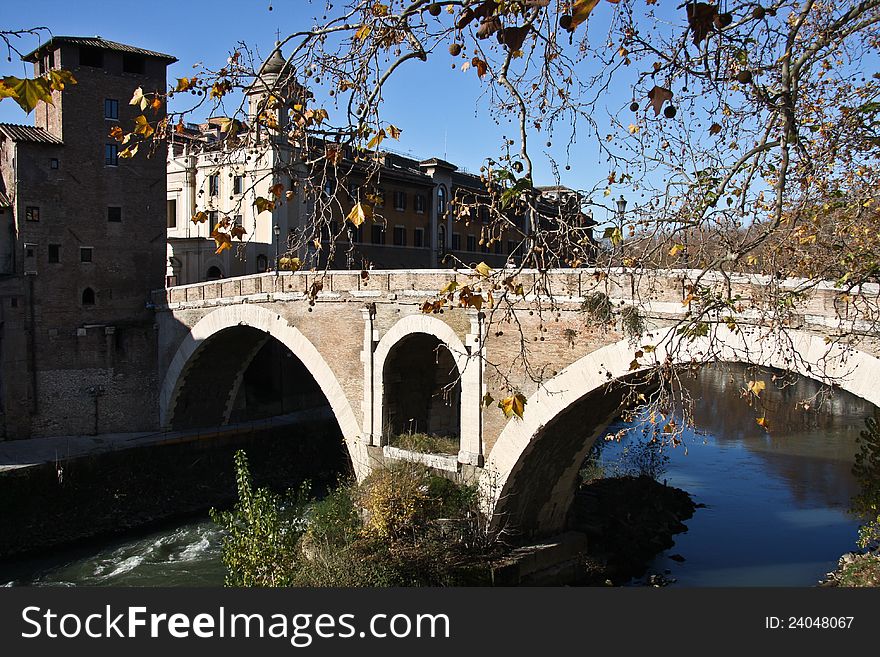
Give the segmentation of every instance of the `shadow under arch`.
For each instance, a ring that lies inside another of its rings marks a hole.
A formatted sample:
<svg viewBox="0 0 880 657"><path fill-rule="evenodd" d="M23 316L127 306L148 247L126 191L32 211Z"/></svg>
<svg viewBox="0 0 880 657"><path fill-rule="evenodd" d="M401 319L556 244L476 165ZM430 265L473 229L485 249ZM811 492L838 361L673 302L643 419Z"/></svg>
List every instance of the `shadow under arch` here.
<svg viewBox="0 0 880 657"><path fill-rule="evenodd" d="M203 400L196 423L207 418L216 425L228 417L244 372L267 341L274 338L296 357L312 377L329 404L342 432L355 474L359 480L369 474L369 461L365 446L361 440L358 421L344 392L335 375L317 349L301 332L276 313L251 304L241 304L217 309L206 315L193 326L181 342L167 370L160 391L160 422L163 427L170 428L175 425L175 411L185 386L196 382L192 377L203 376L208 382L212 376L221 371L223 380L217 382L216 390L205 390L210 397ZM196 367L200 357L206 354L208 349L213 357L222 360L212 361L210 369Z"/></svg>
<svg viewBox="0 0 880 657"><path fill-rule="evenodd" d="M635 348L630 340L621 340L582 357L545 383L528 399L523 420L509 420L493 447L479 482L483 509L490 518L490 531L529 535L554 533L564 528L583 458L611 417L620 401L620 394L606 394L614 391L614 383L640 373L630 369ZM822 337L793 329L780 336L764 333L757 326L733 331L720 324L707 337L689 341L681 339L673 329L661 330L643 337L637 344L655 344L654 363L669 361L676 365L705 360L709 354L715 361L734 362L792 371L805 377L834 385L880 407L880 359L850 347L826 343ZM582 415L571 411L591 403L591 418L585 421ZM561 435L578 432L565 440L546 440L549 435Z"/></svg>
<svg viewBox="0 0 880 657"><path fill-rule="evenodd" d="M432 350L438 344L444 346L457 372L460 386L458 424L461 452L481 455L479 417L480 383L477 369L481 366L477 358L470 358L470 352L452 327L448 324L436 318L420 314L402 317L383 335L374 352L373 387L374 392L373 407L373 432L380 435L385 428L387 402L386 375L389 364L393 365L395 351L408 341L418 340L422 347ZM467 403L476 399L477 413L469 412Z"/></svg>

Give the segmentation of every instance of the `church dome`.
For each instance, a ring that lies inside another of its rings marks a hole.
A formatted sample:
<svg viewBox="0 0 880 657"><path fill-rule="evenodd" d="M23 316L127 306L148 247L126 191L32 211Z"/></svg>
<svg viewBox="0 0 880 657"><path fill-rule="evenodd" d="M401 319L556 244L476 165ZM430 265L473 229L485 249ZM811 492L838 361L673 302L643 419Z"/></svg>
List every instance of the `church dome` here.
<svg viewBox="0 0 880 657"><path fill-rule="evenodd" d="M270 56L264 63L261 69L261 74L270 74L279 75L284 69L286 62L278 47L279 44L276 41L276 47Z"/></svg>

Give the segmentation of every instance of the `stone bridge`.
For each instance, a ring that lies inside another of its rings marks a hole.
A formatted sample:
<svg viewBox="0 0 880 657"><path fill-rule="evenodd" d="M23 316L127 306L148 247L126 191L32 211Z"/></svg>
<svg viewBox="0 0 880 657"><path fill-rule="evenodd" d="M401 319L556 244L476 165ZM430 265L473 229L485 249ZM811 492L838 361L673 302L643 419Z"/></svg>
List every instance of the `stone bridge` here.
<svg viewBox="0 0 880 657"><path fill-rule="evenodd" d="M423 314L421 305L449 283L479 287L481 280L476 272L444 270L345 272L279 272L177 287L155 292L160 349L160 416L163 427L174 429L223 425L260 406L260 386L274 385L283 399L276 412L330 403L359 479L389 458L417 459L478 482L494 528L527 535L555 532L564 526L581 462L617 409L622 397L614 382L633 376L652 363L719 360L787 369L839 387L880 406L880 340L851 297L827 284L798 295L782 324L769 325L766 310L768 285L797 291L804 281L777 281L755 275L704 276L701 282L722 297L736 300L735 309L709 314L706 335L682 335L693 302L687 303L697 271L683 270L643 273L573 269L541 273L534 271L517 272L511 286L518 294L495 290L494 308L487 304L480 309L445 306L442 313ZM458 455L420 455L388 445L390 436L412 431L456 437ZM525 417L506 419L495 403L483 404L487 394L498 400L514 391L526 396ZM602 323L583 309L585 299L610 301ZM623 308L638 308L639 322L627 325ZM275 363L283 361L287 374L274 372ZM872 295L876 304L878 290L861 290L862 295ZM265 371L256 378L253 372L259 362ZM828 337L846 333L847 343Z"/></svg>

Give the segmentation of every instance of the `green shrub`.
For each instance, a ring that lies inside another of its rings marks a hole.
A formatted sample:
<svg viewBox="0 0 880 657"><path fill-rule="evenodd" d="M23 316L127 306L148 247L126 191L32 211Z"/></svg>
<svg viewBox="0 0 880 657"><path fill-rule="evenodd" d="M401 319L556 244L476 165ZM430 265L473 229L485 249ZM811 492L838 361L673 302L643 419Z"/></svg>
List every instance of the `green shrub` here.
<svg viewBox="0 0 880 657"><path fill-rule="evenodd" d="M303 528L301 520L305 497L305 488L286 500L264 488L253 490L247 458L243 451L239 450L234 457L238 495L238 502L231 511L210 510L211 518L226 531L222 546L222 557L226 570L226 586L288 586L293 583L299 548L298 544Z"/></svg>
<svg viewBox="0 0 880 657"><path fill-rule="evenodd" d="M857 442L859 448L852 471L860 487L860 492L851 500L851 511L865 523L860 527L858 545L863 548L877 545L880 541L880 426L875 418L865 419L866 429L861 432Z"/></svg>
<svg viewBox="0 0 880 657"><path fill-rule="evenodd" d="M610 299L605 293L599 292L594 292L586 297L581 307L582 312L586 313L594 321L601 324L611 323L613 307Z"/></svg>
<svg viewBox="0 0 880 657"><path fill-rule="evenodd" d="M240 451L235 458L239 500L232 511L211 511L212 518L226 530L223 543L223 560L227 569L226 584L230 586L310 586L363 587L470 584L488 575L481 560L486 538L478 519L476 490L432 474L426 467L411 463L395 463L370 475L361 485L342 483L321 501L307 501L304 488L285 499L264 489L253 490L246 456Z"/></svg>

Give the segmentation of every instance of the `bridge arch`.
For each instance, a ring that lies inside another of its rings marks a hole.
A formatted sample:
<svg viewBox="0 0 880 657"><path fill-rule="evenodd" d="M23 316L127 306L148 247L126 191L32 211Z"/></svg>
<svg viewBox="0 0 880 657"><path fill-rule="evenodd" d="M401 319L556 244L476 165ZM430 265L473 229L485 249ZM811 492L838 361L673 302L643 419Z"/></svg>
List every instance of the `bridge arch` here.
<svg viewBox="0 0 880 657"><path fill-rule="evenodd" d="M615 410L619 400L602 393L609 384L638 373L630 369L635 346L629 340L621 340L580 358L544 384L528 398L524 418L509 420L491 451L479 483L485 511L491 516L490 530L529 534L545 534L561 530L564 526L583 459ZM645 336L638 344L656 344L655 362L670 360L676 364L686 364L694 360L705 361L709 353L715 361L742 363L791 371L823 383L830 383L880 407L880 359L853 348L826 343L823 337L790 329L781 337L759 327L749 327L735 332L720 324L711 336L688 342L667 328ZM594 410L592 424L568 410L588 401ZM542 441L552 431L555 437L560 432L580 432L581 439Z"/></svg>
<svg viewBox="0 0 880 657"><path fill-rule="evenodd" d="M460 387L458 424L460 441L459 458L467 462L474 462L482 453L480 431L479 400L481 396L480 363L478 358L472 358L469 350L455 331L449 324L431 316L421 314L402 317L383 335L374 352L373 387L375 394L373 409L373 424L380 432L384 431L389 394L386 384L388 368L393 365L394 353L407 341L422 336L433 338L433 344L444 346L456 368ZM431 341L423 341L422 348ZM383 435L383 442L388 438Z"/></svg>
<svg viewBox="0 0 880 657"><path fill-rule="evenodd" d="M360 438L359 423L344 392L335 375L318 350L298 329L287 322L281 315L251 304L237 304L220 308L207 314L192 327L180 344L168 368L161 387L159 400L160 422L163 427L170 427L173 420L175 407L190 370L202 350L212 342L231 334L230 329L239 329L239 334L247 337L236 354L238 375L232 383L233 389L229 392L232 397L242 375L261 347L271 338L277 340L295 356L314 379L330 406L341 430L357 477L361 480L369 471L369 463L365 445Z"/></svg>

